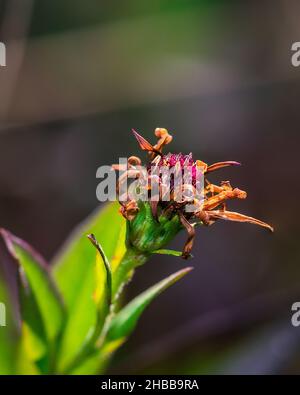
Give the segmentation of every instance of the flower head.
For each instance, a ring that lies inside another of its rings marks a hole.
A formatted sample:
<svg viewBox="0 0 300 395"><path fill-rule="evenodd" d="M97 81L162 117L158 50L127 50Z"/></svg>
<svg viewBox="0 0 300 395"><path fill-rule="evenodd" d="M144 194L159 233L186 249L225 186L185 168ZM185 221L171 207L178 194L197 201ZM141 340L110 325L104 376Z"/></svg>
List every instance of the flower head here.
<svg viewBox="0 0 300 395"><path fill-rule="evenodd" d="M141 168L142 161L134 155L128 159L127 166L122 168L118 165L113 165L115 169L122 170L123 174L119 177L118 192L126 178L132 178L139 181L135 186L135 190L143 191L148 199L142 199L126 195L126 200L119 198L121 205L121 213L127 219L128 227L127 241L137 250L150 253L164 247L176 234L180 229L185 228L188 234L188 238L183 249L182 258L189 258L195 237L195 226L200 225L210 226L220 219L238 222L246 222L261 226L273 231L272 227L266 223L252 217L227 210L227 201L231 199L244 199L248 196L245 191L232 187L229 181L224 181L219 185L211 184L206 175L227 166L241 165L234 161L219 162L209 166L203 161L193 159L192 153L186 155L181 153L176 154L172 153L163 154L163 148L171 142L173 138L165 128L157 128L154 135L159 139L154 146L133 129L133 133L137 140L141 149L148 153L148 160L144 172ZM188 177L185 175L188 168Z"/></svg>

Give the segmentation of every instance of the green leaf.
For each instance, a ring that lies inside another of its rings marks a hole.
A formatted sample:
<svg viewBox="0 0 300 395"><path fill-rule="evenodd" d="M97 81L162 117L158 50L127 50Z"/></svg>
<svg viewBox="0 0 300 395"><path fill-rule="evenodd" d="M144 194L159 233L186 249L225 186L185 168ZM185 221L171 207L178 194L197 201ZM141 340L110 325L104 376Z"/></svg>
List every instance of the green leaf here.
<svg viewBox="0 0 300 395"><path fill-rule="evenodd" d="M125 242L126 238L126 222L123 217L119 216L118 220L122 223L119 229L119 234L117 238L115 240L114 250L112 255L109 259L111 269L112 273L116 273L115 272L119 266L125 254L126 250L126 246ZM117 207L116 210L119 215L119 211ZM103 249L103 244L101 244L101 245Z"/></svg>
<svg viewBox="0 0 300 395"><path fill-rule="evenodd" d="M0 345L0 374L15 374L15 363L20 336L19 328L14 319L14 306L13 308L11 298L10 291L7 286L8 285L4 276L3 268L2 264L3 260L2 249L1 247L0 274Z"/></svg>
<svg viewBox="0 0 300 395"><path fill-rule="evenodd" d="M54 259L52 263L53 274L69 310L77 300L78 292L82 285L83 280L87 272L93 268L95 257L95 252L86 239L87 234L94 234L105 252L108 259L112 264L112 272L116 269L126 251L125 244L125 234L126 222L119 212L119 203L109 203L102 208L95 211L88 219L78 226L68 239L57 256Z"/></svg>
<svg viewBox="0 0 300 395"><path fill-rule="evenodd" d="M107 272L101 256L91 245L86 236L91 233L95 234L107 256L106 261L110 260L114 261L114 267L117 267L125 252L125 221L119 213L119 206L115 203L105 205L104 209L98 210L85 222L76 229L68 240L60 253L54 260L53 273L62 294L66 301L68 318L61 343L58 359L58 372L64 372L89 348L92 340L95 336L95 332L100 330L107 312L105 309L108 303L107 298Z"/></svg>
<svg viewBox="0 0 300 395"><path fill-rule="evenodd" d="M33 251L30 251L30 247L20 240L13 237L13 244L16 255L20 265L24 271L25 277L28 282L28 284L31 289L44 324L46 335L49 341L53 341L59 334L62 328L64 315L63 303L51 278L51 276L47 268Z"/></svg>
<svg viewBox="0 0 300 395"><path fill-rule="evenodd" d="M99 302L103 299L102 305L106 305L106 310L109 310L112 300L112 274L110 264L101 245L98 242L93 234L91 234L87 236L97 250L96 260L100 261L100 266L102 261L103 262L105 269L106 278L105 279L105 288L101 287L100 288L101 292L103 288L103 290L105 294L100 294L99 296L99 291L98 287L102 285L102 280L98 281L96 285L97 287L95 291L95 300L99 299Z"/></svg>
<svg viewBox="0 0 300 395"><path fill-rule="evenodd" d="M20 291L19 289L21 303L22 319L22 348L30 360L35 362L38 364L41 360L45 361L42 370L46 374L49 368L50 361L48 357L48 341L42 316L33 291L24 277L20 282Z"/></svg>
<svg viewBox="0 0 300 395"><path fill-rule="evenodd" d="M112 281L110 265L104 252L92 233L88 238L96 249L94 262L95 268L94 272L91 272L92 275L87 277L87 286L82 288L82 293L78 303L75 307L74 312L70 315L64 332L59 355L58 370L63 373L68 372L75 366L79 365L90 355L93 346L100 334L106 318L109 313L111 303L112 291ZM91 308L88 312L89 316L90 329L88 335L82 344L82 336L86 327L86 322L82 322L82 318L87 312L87 307ZM79 344L78 348L73 348L74 342ZM90 299L92 295L92 303L86 303Z"/></svg>
<svg viewBox="0 0 300 395"><path fill-rule="evenodd" d="M54 343L60 333L63 323L63 316L64 312L62 303L54 284L49 273L46 265L41 257L29 245L6 230L1 229L1 243L5 248L1 255L5 254L7 263L6 270L9 274L6 284L13 283L17 281L20 285L16 301L14 295L9 299L16 305L17 315L22 310L22 326L20 321L19 330L20 334L18 344L18 355L15 356L15 361L21 372L35 372L37 369L28 365L30 361L36 361L48 352L52 352ZM21 307L18 300L21 299Z"/></svg>
<svg viewBox="0 0 300 395"><path fill-rule="evenodd" d="M152 300L162 292L180 279L192 270L190 266L171 275L150 288L138 296L134 299L128 304L113 318L108 331L107 338L108 342L115 341L119 339L123 339L127 337L131 334L134 329L136 325L138 320L145 309L151 302Z"/></svg>
<svg viewBox="0 0 300 395"><path fill-rule="evenodd" d="M114 352L123 344L134 328L139 317L147 306L157 295L177 281L191 270L191 268L186 268L172 275L149 289L136 298L115 316L110 315L109 320L113 320L107 322L108 326L107 330L102 334L104 342L99 340L96 344L94 348L87 358L81 360L81 364L77 364L68 372L71 374L101 374L105 368Z"/></svg>

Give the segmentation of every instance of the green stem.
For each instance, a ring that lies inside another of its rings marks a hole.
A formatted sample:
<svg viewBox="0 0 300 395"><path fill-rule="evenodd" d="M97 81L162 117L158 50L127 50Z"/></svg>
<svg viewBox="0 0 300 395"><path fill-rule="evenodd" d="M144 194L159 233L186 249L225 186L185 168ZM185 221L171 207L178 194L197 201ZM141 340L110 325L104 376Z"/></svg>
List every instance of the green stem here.
<svg viewBox="0 0 300 395"><path fill-rule="evenodd" d="M150 255L149 253L144 253L137 250L133 248L128 248L122 260L113 275L112 294L113 302L115 302L121 292L123 287L125 283L129 281L132 276L132 271L137 267L142 265L146 262Z"/></svg>

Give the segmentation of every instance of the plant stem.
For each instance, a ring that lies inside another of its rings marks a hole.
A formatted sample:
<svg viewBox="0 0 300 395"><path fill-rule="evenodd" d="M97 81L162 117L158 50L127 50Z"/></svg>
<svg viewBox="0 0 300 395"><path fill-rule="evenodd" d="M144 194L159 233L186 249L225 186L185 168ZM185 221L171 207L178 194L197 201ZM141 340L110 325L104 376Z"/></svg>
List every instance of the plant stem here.
<svg viewBox="0 0 300 395"><path fill-rule="evenodd" d="M115 302L122 290L124 285L131 279L133 270L137 267L142 265L146 262L150 255L149 253L144 253L137 250L133 248L128 248L122 260L113 275L112 292L113 302Z"/></svg>
<svg viewBox="0 0 300 395"><path fill-rule="evenodd" d="M114 273L112 277L112 303L104 324L101 334L97 342L98 352L103 344L107 331L109 327L110 322L114 315L115 306L118 298L124 286L131 278L133 274L133 270L137 267L145 263L148 258L150 254L140 252L133 248L128 248L118 267ZM65 371L64 374L68 374L84 360L96 350L91 346L97 340L97 336L91 340L91 345L85 351L80 353Z"/></svg>

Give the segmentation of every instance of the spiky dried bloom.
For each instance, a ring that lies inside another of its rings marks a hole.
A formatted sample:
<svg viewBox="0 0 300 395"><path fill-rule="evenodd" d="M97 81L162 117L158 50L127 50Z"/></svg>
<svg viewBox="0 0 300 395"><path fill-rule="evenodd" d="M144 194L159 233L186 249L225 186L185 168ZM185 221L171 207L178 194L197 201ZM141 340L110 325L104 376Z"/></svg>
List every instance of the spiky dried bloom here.
<svg viewBox="0 0 300 395"><path fill-rule="evenodd" d="M186 259L190 256L195 236L195 226L200 225L210 226L220 219L238 222L246 222L261 226L273 231L272 227L266 223L254 218L239 213L228 211L226 205L227 201L231 199L245 199L247 196L246 192L231 186L229 181L224 181L219 185L214 185L208 181L207 174L227 166L241 165L234 161L219 162L209 166L203 161L193 159L192 153L185 155L181 153L177 154L169 153L163 154L163 148L172 141L172 137L165 128L157 128L154 135L159 139L155 145L151 144L133 129L133 132L141 149L148 152L149 159L147 164L146 185L149 195L153 184L153 177L157 177L158 191L156 199L146 202L134 199L124 201L120 199L122 215L127 219L128 225L127 241L131 246L144 253L150 253L165 246L176 234L180 229L185 228L188 234L188 238L183 249L182 257ZM163 167L172 170L175 175L183 172L184 167L191 169L191 177L189 182L181 185L182 196L180 200L175 199L175 188L174 183L170 183L167 190L160 172ZM128 160L127 168L122 168L118 165L113 165L114 169L124 171L119 180L119 187L126 178L138 179L144 177L139 168L142 162L138 157L132 156ZM201 192L203 198L201 201L196 198L197 170L202 173L205 181ZM193 211L185 211L186 205L193 203ZM164 200L164 195L168 191L170 197L169 201Z"/></svg>

